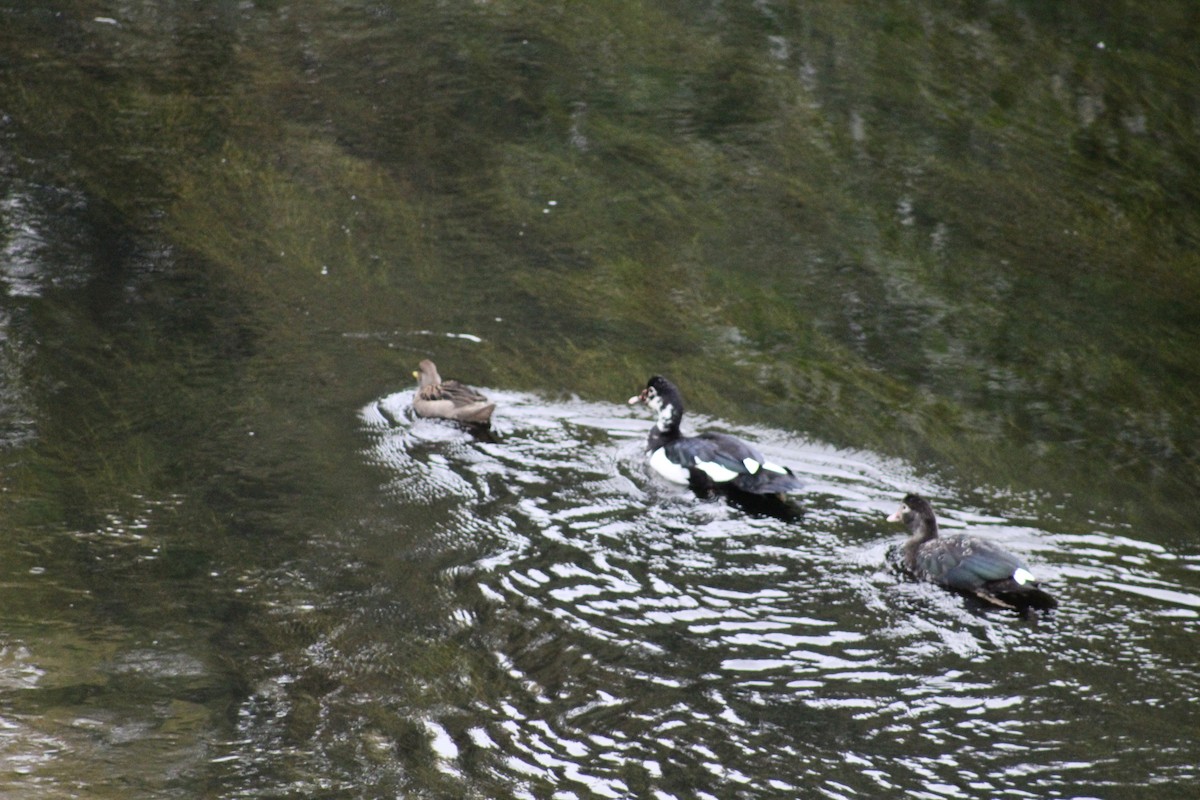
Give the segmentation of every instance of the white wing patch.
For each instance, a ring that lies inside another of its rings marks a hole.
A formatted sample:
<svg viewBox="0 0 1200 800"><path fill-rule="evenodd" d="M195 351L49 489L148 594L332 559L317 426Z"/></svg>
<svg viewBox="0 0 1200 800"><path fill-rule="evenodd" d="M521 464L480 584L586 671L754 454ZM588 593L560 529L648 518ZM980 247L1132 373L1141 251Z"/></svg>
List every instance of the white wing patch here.
<svg viewBox="0 0 1200 800"><path fill-rule="evenodd" d="M669 460L664 448L658 448L651 454L649 461L650 467L669 481L680 484L689 484L689 471L684 467Z"/></svg>
<svg viewBox="0 0 1200 800"><path fill-rule="evenodd" d="M718 463L705 461L695 458L695 466L709 476L714 482L721 483L731 481L737 477L739 473L729 469Z"/></svg>
<svg viewBox="0 0 1200 800"><path fill-rule="evenodd" d="M756 473L760 467L765 466L753 458L749 457L743 458L743 463L749 473L752 475Z"/></svg>
<svg viewBox="0 0 1200 800"><path fill-rule="evenodd" d="M1012 578L1019 584L1023 585L1035 580L1034 576L1031 572L1024 568L1019 568L1014 571Z"/></svg>
<svg viewBox="0 0 1200 800"><path fill-rule="evenodd" d="M770 462L764 462L761 468L780 474L788 474L787 468Z"/></svg>

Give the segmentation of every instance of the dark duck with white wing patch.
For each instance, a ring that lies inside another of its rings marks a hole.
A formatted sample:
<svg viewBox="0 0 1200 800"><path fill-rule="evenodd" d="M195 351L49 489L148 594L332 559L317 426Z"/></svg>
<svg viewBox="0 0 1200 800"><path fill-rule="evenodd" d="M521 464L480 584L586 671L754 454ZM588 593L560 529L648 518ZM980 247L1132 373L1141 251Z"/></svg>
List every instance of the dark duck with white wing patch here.
<svg viewBox="0 0 1200 800"><path fill-rule="evenodd" d="M495 406L483 395L471 387L454 380L442 380L435 364L426 358L419 363L419 370L413 373L419 384L413 399L413 407L418 417L439 418L475 425L488 426Z"/></svg>
<svg viewBox="0 0 1200 800"><path fill-rule="evenodd" d="M649 435L647 448L650 466L663 477L675 483L688 485L697 490L715 489L730 490L756 495L781 496L800 490L804 484L787 468L768 461L755 447L729 434L708 432L695 436L683 436L679 430L684 411L682 396L677 388L665 378L656 375L650 378L644 390L628 400L629 404L644 403L657 414L657 420Z"/></svg>
<svg viewBox="0 0 1200 800"><path fill-rule="evenodd" d="M910 536L900 547L899 553L902 567L916 578L936 583L950 589L975 596L991 604L1028 614L1036 610L1047 611L1057 606L1057 601L1042 589L1024 562L998 545L983 539L963 534L939 536L937 519L929 502L916 494L908 494L899 509L887 518L891 522L902 522L909 528Z"/></svg>

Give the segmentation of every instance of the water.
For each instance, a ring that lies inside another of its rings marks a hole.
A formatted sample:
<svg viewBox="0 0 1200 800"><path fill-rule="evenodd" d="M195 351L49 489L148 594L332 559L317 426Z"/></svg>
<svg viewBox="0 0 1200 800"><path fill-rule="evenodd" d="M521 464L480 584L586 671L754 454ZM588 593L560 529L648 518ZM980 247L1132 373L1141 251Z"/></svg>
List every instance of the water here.
<svg viewBox="0 0 1200 800"><path fill-rule="evenodd" d="M386 468L385 502L409 509L408 525L323 543L324 554L278 581L311 586L311 595L273 613L305 633L238 709L238 736L221 758L238 784L294 754L281 745L281 721L307 702L306 767L298 777L248 783L259 791L326 789L371 795L437 786L444 795L600 797L859 796L1134 796L1150 783L1165 797L1196 780L1195 703L1200 686L1194 652L1162 643L1161 625L1172 626L1183 642L1197 631L1200 597L1187 588L1196 560L1103 527L1083 537L967 508L939 507L945 526L987 536L1026 556L1062 603L1061 611L1035 624L1008 613L988 611L930 585L906 582L887 567L885 550L903 536L883 521L905 488L938 493L897 462L836 450L770 429L735 429L810 482L797 520L755 516L659 482L644 468L642 447L649 420L617 404L548 401L538 396L490 390L500 405L495 440L409 414L407 390L370 403L361 412L366 457ZM1134 708L1152 709L1160 722L1152 745L1122 718ZM269 579L256 593L277 593Z"/></svg>
<svg viewBox="0 0 1200 800"><path fill-rule="evenodd" d="M0 7L0 730L0 793L16 798L93 797L1193 797L1197 789L1199 551L1195 534L1200 370L1194 4L1164 1L1097 13L1091 4L786 4L310 3ZM661 483L643 464L649 415L624 403L656 371L676 379L690 404L685 427L738 432L808 481L791 515L761 515ZM897 576L885 557L904 532L884 519L909 490L930 496L945 527L991 537L1025 558L1062 605L1036 623ZM500 402L491 437L411 416L409 372L426 356Z"/></svg>

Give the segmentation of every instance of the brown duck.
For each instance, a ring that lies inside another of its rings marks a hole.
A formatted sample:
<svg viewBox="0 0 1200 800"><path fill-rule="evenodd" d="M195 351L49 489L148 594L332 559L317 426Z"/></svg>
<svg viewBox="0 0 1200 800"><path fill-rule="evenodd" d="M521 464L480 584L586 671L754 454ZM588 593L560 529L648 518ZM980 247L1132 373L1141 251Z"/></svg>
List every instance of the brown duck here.
<svg viewBox="0 0 1200 800"><path fill-rule="evenodd" d="M419 383L413 399L413 407L418 417L439 418L480 425L488 425L495 406L483 395L471 387L454 380L442 381L435 364L426 358L420 362L418 371L412 373Z"/></svg>

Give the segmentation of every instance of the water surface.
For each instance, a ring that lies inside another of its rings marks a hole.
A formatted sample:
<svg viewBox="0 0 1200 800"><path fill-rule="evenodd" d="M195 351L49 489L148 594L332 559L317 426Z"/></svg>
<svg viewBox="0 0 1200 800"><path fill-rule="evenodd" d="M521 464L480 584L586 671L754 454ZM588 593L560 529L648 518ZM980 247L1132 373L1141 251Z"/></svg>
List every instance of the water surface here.
<svg viewBox="0 0 1200 800"><path fill-rule="evenodd" d="M1164 624L1186 639L1197 632L1200 596L1187 589L1196 558L1179 559L1153 543L1101 529L1084 537L975 509L940 506L945 527L989 536L1026 557L1063 603L1060 611L1037 623L983 608L929 585L908 583L887 567L885 552L901 535L883 522L902 486L937 492L900 464L861 453L843 452L769 429L739 430L810 482L799 521L755 516L659 482L641 463L647 421L623 407L492 391L500 404L495 442L438 422L410 418L407 392L382 398L361 411L368 455L391 474L383 491L398 505L421 508L409 522L421 532L398 529L328 543L331 552L301 570L314 595L283 614L308 630L295 645L303 674L271 673L239 714L249 744L233 750L242 769L269 754L280 716L301 700L292 683L326 683L310 714L326 722L313 731L326 780L340 775L344 790L362 780L362 762L348 767L333 752L385 753L396 762L369 773L381 788L415 787L412 773L431 770L443 792L510 792L515 796L850 796L885 792L917 796L1118 796L1160 783L1165 794L1196 781L1193 731L1198 684L1194 652L1162 646ZM1150 708L1159 720L1153 746L1115 714ZM427 686L404 677L410 659L439 663ZM411 639L414 621L434 640Z"/></svg>
<svg viewBox="0 0 1200 800"><path fill-rule="evenodd" d="M1161 1L1096 10L1093 4L514 3L10 4L0 10L0 787L13 797L857 797L1194 797L1197 785L1198 421L1200 197L1195 3ZM739 432L809 482L791 518L760 516L662 484L645 470L641 448L651 420L623 402L658 371L678 381L689 403L688 426ZM883 519L913 489L931 497L946 527L992 537L1026 559L1062 604L1037 625L893 574L884 556L902 534ZM493 437L410 417L408 374L424 356L500 401Z"/></svg>

